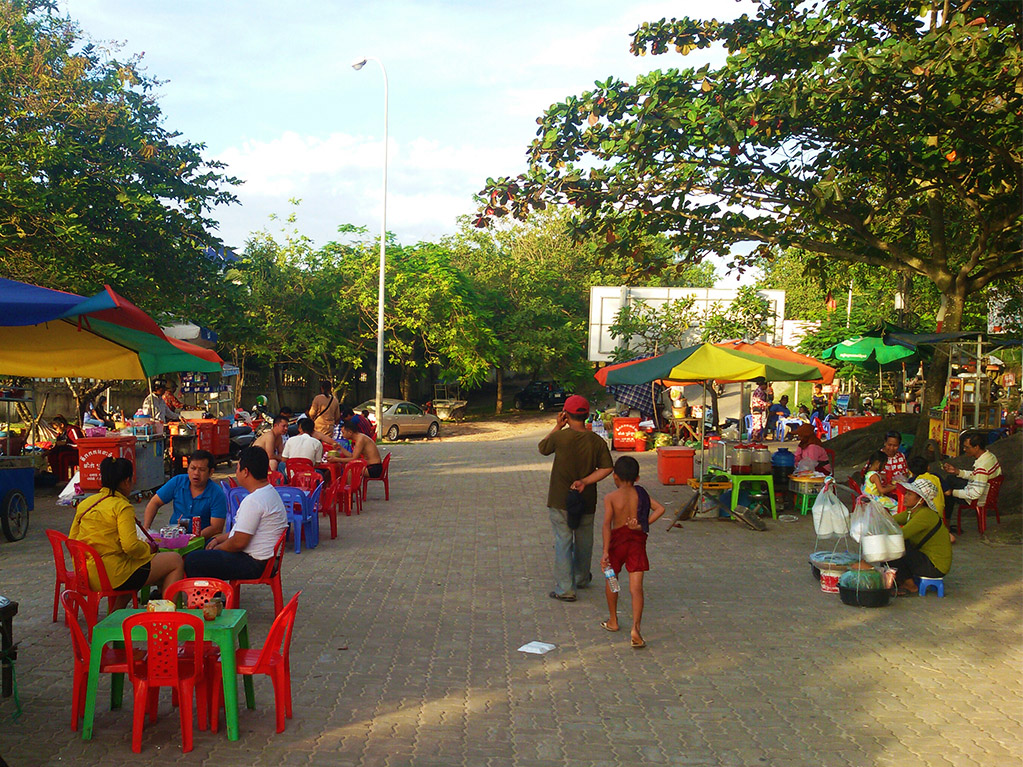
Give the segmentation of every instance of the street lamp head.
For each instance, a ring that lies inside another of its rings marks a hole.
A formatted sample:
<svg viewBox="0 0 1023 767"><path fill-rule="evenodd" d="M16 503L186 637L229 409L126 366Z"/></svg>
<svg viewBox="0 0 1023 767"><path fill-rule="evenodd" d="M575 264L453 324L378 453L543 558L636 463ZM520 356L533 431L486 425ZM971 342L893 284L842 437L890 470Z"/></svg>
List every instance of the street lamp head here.
<svg viewBox="0 0 1023 767"><path fill-rule="evenodd" d="M363 57L358 59L351 64L352 68L357 71L361 70L365 65L369 59L367 57Z"/></svg>

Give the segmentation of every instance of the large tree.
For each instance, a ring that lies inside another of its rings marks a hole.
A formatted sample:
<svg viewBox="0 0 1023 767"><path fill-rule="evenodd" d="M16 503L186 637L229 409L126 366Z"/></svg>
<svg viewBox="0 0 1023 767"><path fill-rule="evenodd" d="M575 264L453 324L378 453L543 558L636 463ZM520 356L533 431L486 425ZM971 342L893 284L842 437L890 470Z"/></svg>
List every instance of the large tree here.
<svg viewBox="0 0 1023 767"><path fill-rule="evenodd" d="M201 146L164 127L154 92L157 82L141 73L138 57L118 62L84 39L76 23L57 14L56 3L45 0L0 0L0 269L6 276L88 294L108 282L144 308L154 310L178 308L184 296L200 297L209 291L217 266L203 256L206 246L219 244L210 231L215 224L210 215L212 207L235 200L228 188L236 181L222 174L220 164L202 159Z"/></svg>
<svg viewBox="0 0 1023 767"><path fill-rule="evenodd" d="M922 5L921 0L761 0L755 14L727 22L686 18L643 25L632 35L635 54L682 53L722 44L728 55L723 67L650 72L632 84L609 78L593 90L550 107L542 117L526 174L489 182L479 224L507 214L520 218L551 204L573 204L579 231L602 234L609 245L630 252L636 237L662 232L688 260L719 253L740 269L790 245L834 259L895 269L933 282L947 301L946 329L959 329L966 297L996 282L1023 277L1021 254L1021 112L1023 83L1018 4L986 0L930 0ZM927 376L930 402L944 382L940 363Z"/></svg>

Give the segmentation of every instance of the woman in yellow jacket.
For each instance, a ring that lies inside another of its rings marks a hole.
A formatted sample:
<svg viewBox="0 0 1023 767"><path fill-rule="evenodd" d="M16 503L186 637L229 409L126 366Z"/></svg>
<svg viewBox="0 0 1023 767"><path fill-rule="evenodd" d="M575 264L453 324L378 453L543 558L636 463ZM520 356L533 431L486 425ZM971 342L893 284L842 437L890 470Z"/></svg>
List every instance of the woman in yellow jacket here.
<svg viewBox="0 0 1023 767"><path fill-rule="evenodd" d="M100 492L82 502L77 509L69 534L70 538L80 540L90 545L99 553L111 584L117 590L134 591L159 583L164 590L184 577L183 559L179 554L172 552L157 553L154 545L138 538L134 510L127 496L133 483L133 466L128 459L108 457L101 462L100 471L102 488ZM90 587L99 589L97 573L89 571ZM117 600L113 609L122 608L128 603L128 596Z"/></svg>

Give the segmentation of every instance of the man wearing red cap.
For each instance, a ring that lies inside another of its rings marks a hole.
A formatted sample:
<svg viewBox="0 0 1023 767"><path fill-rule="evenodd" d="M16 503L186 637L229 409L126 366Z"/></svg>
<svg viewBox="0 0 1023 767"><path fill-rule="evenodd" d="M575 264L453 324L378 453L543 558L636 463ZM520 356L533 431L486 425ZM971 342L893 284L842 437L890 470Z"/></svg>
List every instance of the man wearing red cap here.
<svg viewBox="0 0 1023 767"><path fill-rule="evenodd" d="M585 422L589 412L589 402L578 394L568 397L553 429L538 445L540 454L555 456L551 472L547 504L554 534L554 566L555 590L549 593L549 597L565 601L576 601L575 589L586 587L592 579L591 566L594 518L597 496L595 484L612 473L613 463L606 441L586 428ZM569 527L568 499L572 490L579 494L583 512L578 527Z"/></svg>

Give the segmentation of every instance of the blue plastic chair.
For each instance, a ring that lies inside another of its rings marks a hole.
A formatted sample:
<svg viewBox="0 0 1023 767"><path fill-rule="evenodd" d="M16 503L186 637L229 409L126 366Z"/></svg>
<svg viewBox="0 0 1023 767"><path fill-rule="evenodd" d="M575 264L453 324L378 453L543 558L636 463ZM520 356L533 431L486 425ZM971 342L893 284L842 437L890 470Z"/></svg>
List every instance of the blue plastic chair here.
<svg viewBox="0 0 1023 767"><path fill-rule="evenodd" d="M288 486L275 487L285 506L289 526L293 524L292 530L295 541L295 554L301 553L301 540L304 532L306 537L307 547L311 548L315 547L318 541L318 526L310 511L309 496L301 489Z"/></svg>
<svg viewBox="0 0 1023 767"><path fill-rule="evenodd" d="M229 532L233 528L238 510L242 500L248 495L248 491L244 488L240 487L235 487L227 489L227 514L225 520L225 532Z"/></svg>
<svg viewBox="0 0 1023 767"><path fill-rule="evenodd" d="M311 528L313 533L314 541L310 546L315 547L319 542L320 498L324 488L328 486L328 482L321 482L308 497L308 508L311 519Z"/></svg>

